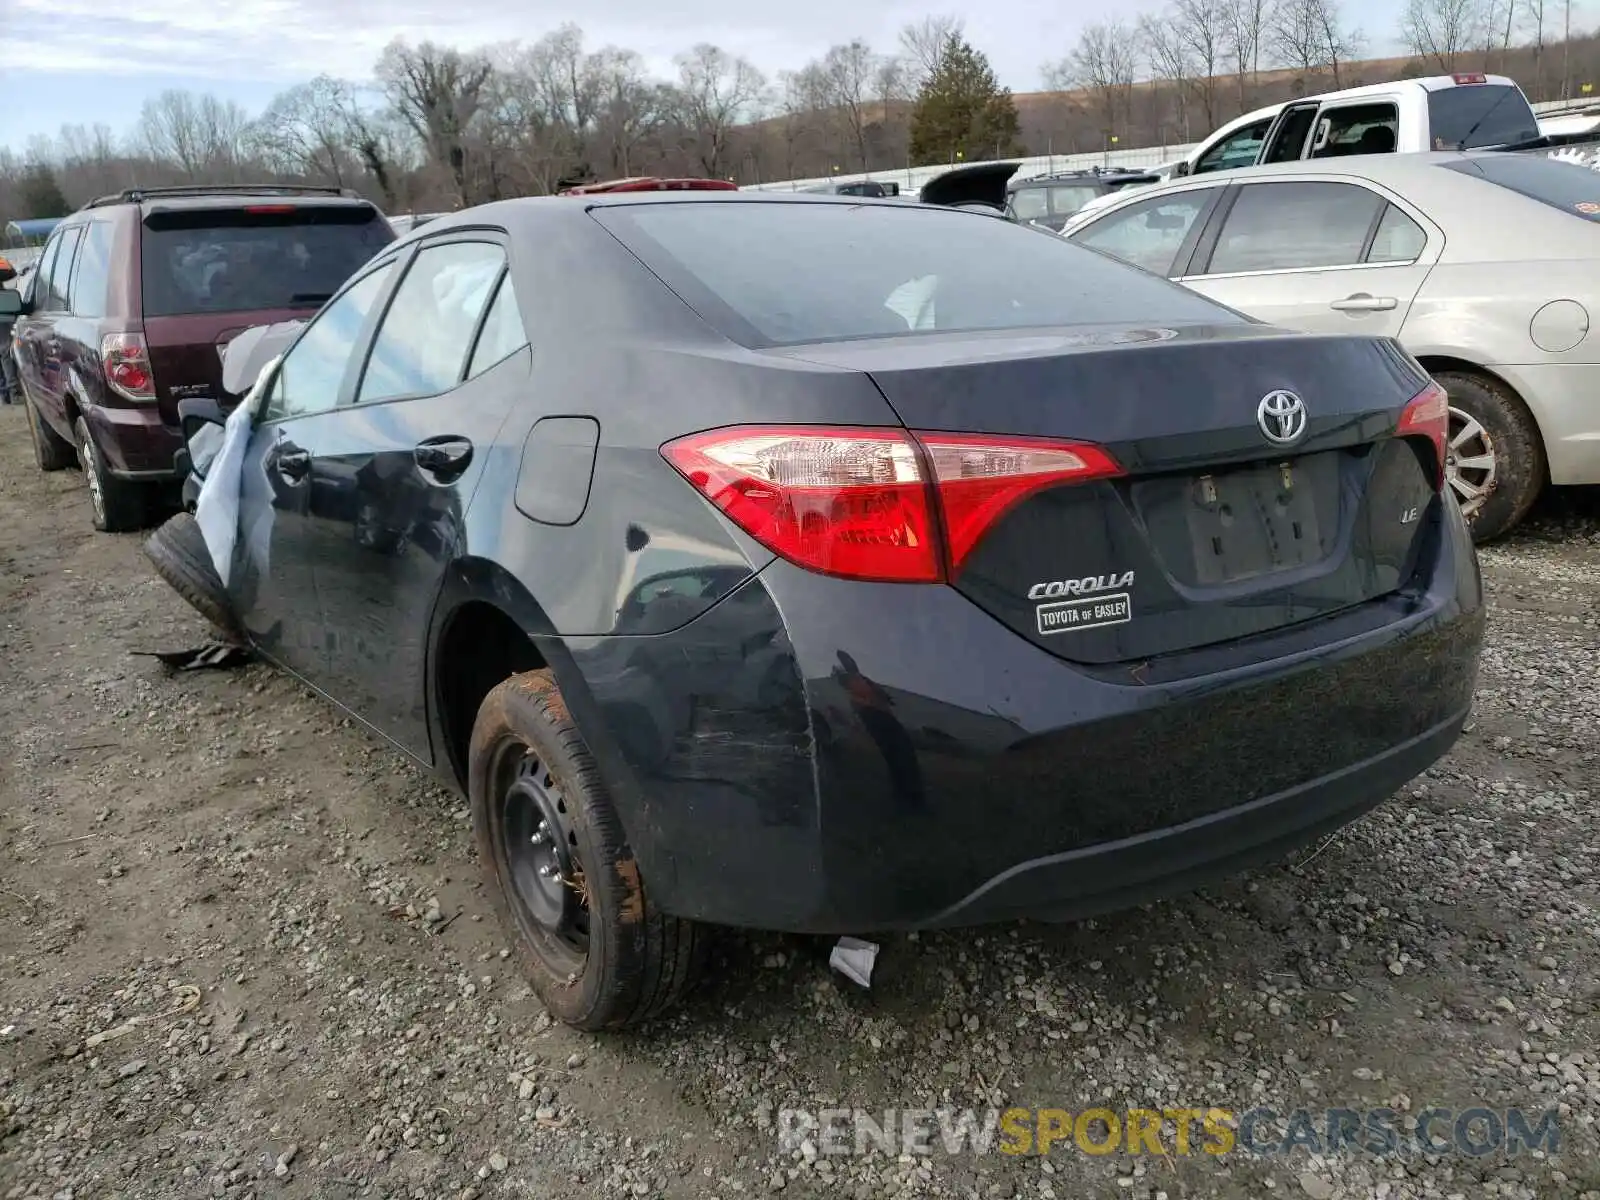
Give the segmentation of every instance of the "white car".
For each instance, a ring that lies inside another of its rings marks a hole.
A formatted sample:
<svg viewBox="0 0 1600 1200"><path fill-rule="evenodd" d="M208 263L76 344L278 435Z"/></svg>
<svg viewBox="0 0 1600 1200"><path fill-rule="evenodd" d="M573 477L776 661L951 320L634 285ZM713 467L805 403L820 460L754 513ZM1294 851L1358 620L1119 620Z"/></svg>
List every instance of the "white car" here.
<svg viewBox="0 0 1600 1200"><path fill-rule="evenodd" d="M1449 391L1451 418L1447 477L1480 542L1503 534L1524 517L1545 484L1600 484L1600 334L1591 336L1592 313L1600 312L1600 174L1541 154L1482 152L1351 157L1256 167L1186 178L1123 195L1066 229L1062 236L1161 275L1268 323L1308 331L1383 333L1395 337Z"/></svg>

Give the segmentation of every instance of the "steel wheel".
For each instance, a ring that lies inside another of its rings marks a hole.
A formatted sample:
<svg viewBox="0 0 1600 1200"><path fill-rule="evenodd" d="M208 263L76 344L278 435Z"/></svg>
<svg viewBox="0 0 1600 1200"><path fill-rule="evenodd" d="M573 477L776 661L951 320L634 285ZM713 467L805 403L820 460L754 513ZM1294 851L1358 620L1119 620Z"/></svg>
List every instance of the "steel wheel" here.
<svg viewBox="0 0 1600 1200"><path fill-rule="evenodd" d="M1464 410L1451 406L1449 410L1449 435L1446 450L1445 474L1447 482L1456 497L1465 516L1472 519L1481 509L1495 489L1498 478L1497 450L1493 437L1480 421Z"/></svg>
<svg viewBox="0 0 1600 1200"><path fill-rule="evenodd" d="M579 852L577 835L560 780L529 749L520 754L509 755L502 770L503 788L501 804L505 869L521 916L573 958L575 966L588 954L590 917L586 873Z"/></svg>

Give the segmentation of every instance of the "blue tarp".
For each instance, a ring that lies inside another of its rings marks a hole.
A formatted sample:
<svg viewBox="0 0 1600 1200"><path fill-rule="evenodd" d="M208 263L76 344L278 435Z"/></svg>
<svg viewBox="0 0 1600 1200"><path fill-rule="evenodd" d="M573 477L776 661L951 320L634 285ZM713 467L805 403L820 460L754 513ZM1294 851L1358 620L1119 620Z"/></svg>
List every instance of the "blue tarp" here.
<svg viewBox="0 0 1600 1200"><path fill-rule="evenodd" d="M12 245L15 238L16 243L25 244L37 242L42 243L60 222L62 218L37 218L6 223L4 232L6 245Z"/></svg>

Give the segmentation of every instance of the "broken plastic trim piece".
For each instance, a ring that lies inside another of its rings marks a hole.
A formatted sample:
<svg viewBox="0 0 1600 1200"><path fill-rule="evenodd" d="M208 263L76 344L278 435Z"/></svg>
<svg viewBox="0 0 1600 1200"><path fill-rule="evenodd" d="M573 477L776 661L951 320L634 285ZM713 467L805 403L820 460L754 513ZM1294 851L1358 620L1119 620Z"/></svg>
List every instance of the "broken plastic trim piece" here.
<svg viewBox="0 0 1600 1200"><path fill-rule="evenodd" d="M177 671L187 671L205 669L226 669L246 664L253 660L253 655L247 647L236 643L213 642L191 650L162 652L154 651L133 651L135 655L158 658L167 668Z"/></svg>
<svg viewBox="0 0 1600 1200"><path fill-rule="evenodd" d="M871 976L879 949L878 944L852 937L840 937L830 953L829 966L863 988L870 988Z"/></svg>

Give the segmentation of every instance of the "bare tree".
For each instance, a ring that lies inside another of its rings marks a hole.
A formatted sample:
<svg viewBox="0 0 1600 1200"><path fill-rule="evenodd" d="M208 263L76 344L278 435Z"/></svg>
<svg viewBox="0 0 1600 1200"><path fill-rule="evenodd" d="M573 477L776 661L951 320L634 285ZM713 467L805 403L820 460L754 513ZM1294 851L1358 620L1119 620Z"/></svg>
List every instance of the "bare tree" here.
<svg viewBox="0 0 1600 1200"><path fill-rule="evenodd" d="M1574 0L1562 0L1563 25L1561 100L1571 100L1571 79L1570 60L1572 37L1572 19Z"/></svg>
<svg viewBox="0 0 1600 1200"><path fill-rule="evenodd" d="M1491 70L1496 54L1503 71L1509 54L1517 13L1517 0L1482 0L1481 29L1483 62L1483 70Z"/></svg>
<svg viewBox="0 0 1600 1200"><path fill-rule="evenodd" d="M842 125L863 171L868 169L866 133L868 110L877 81L878 59L865 41L856 39L851 42L834 46L825 55L820 64L821 99L823 107L832 111Z"/></svg>
<svg viewBox="0 0 1600 1200"><path fill-rule="evenodd" d="M1200 105L1206 125L1213 128L1219 123L1218 78L1228 46L1227 18L1221 0L1174 0L1165 17L1171 24L1177 38L1186 49L1194 69L1191 88Z"/></svg>
<svg viewBox="0 0 1600 1200"><path fill-rule="evenodd" d="M342 187L358 174L361 166L351 152L352 141L351 114L355 102L350 86L325 74L277 95L256 123L251 134L254 147L272 166L285 173L302 175Z"/></svg>
<svg viewBox="0 0 1600 1200"><path fill-rule="evenodd" d="M1345 29L1337 0L1281 0L1273 9L1267 29L1267 41L1272 55L1287 66L1306 74L1325 69L1332 70L1335 90L1341 86L1341 67L1357 51L1362 39L1359 31Z"/></svg>
<svg viewBox="0 0 1600 1200"><path fill-rule="evenodd" d="M1365 42L1365 35L1359 28L1345 26L1342 22L1342 14L1337 0L1318 0L1317 14L1322 27L1322 42L1328 65L1332 71L1335 90L1342 88L1342 66L1353 60L1360 54Z"/></svg>
<svg viewBox="0 0 1600 1200"><path fill-rule="evenodd" d="M904 81L909 94L916 94L936 68L945 49L951 38L962 36L965 24L960 18L944 15L924 17L921 21L906 25L899 34L900 59L904 66Z"/></svg>
<svg viewBox="0 0 1600 1200"><path fill-rule="evenodd" d="M478 113L493 69L487 57L425 42L414 48L397 38L383 50L375 74L391 106L424 146L433 162L449 171L460 204L475 202L469 182L467 147L469 129Z"/></svg>
<svg viewBox="0 0 1600 1200"><path fill-rule="evenodd" d="M1166 86L1159 89L1170 94L1175 108L1174 116L1178 135L1184 143L1192 140L1189 115L1190 81L1195 72L1190 50L1171 21L1149 14L1141 14L1135 31L1155 81Z"/></svg>
<svg viewBox="0 0 1600 1200"><path fill-rule="evenodd" d="M1520 11L1523 31L1532 37L1531 47L1533 58L1533 97L1537 102L1547 99L1545 54L1546 50L1546 32L1548 19L1547 0L1522 0Z"/></svg>
<svg viewBox="0 0 1600 1200"><path fill-rule="evenodd" d="M1246 80L1248 76L1253 87L1259 73L1262 47L1270 13L1269 0L1223 0L1222 11L1229 58L1234 68L1237 84L1238 102L1241 113L1248 108Z"/></svg>
<svg viewBox="0 0 1600 1200"><path fill-rule="evenodd" d="M699 161L709 177L720 177L725 170L730 134L735 124L752 116L758 109L765 90L765 78L751 63L714 45L703 43L676 59L680 75L679 96L682 115L696 144Z"/></svg>
<svg viewBox="0 0 1600 1200"><path fill-rule="evenodd" d="M175 164L191 181L197 178L204 163L203 136L196 94L184 90L172 89L146 100L142 107L135 137L138 145L154 159Z"/></svg>
<svg viewBox="0 0 1600 1200"><path fill-rule="evenodd" d="M234 169L242 156L249 119L238 104L212 96L172 88L146 101L142 108L134 143L156 160L174 164L188 180L197 180L207 173L227 174Z"/></svg>
<svg viewBox="0 0 1600 1200"><path fill-rule="evenodd" d="M658 130L673 101L670 89L648 79L642 58L635 52L609 46L589 58L585 70L594 97L595 137L603 149L613 174L624 177L633 174L639 149L644 141Z"/></svg>
<svg viewBox="0 0 1600 1200"><path fill-rule="evenodd" d="M1046 79L1055 90L1067 90L1075 85L1090 92L1102 124L1103 137L1109 138L1122 132L1131 118L1131 102L1134 79L1140 65L1138 40L1119 19L1108 22L1091 24L1084 29L1075 47L1065 60L1045 70Z"/></svg>
<svg viewBox="0 0 1600 1200"><path fill-rule="evenodd" d="M1461 55L1481 44L1485 15L1484 0L1409 0L1401 21L1401 34L1404 42L1414 55L1444 72L1453 71Z"/></svg>

